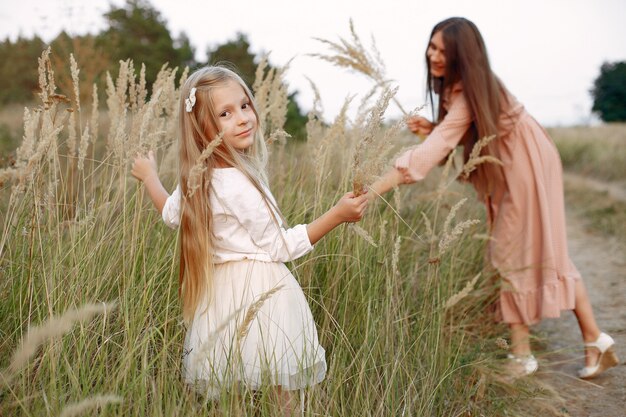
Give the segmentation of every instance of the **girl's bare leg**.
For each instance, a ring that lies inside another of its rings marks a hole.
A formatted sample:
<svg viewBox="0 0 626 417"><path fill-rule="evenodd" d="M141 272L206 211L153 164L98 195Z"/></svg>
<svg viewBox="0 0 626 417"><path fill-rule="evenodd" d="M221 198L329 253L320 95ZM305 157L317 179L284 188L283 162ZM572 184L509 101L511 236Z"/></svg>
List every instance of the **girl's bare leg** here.
<svg viewBox="0 0 626 417"><path fill-rule="evenodd" d="M298 406L297 396L295 394L296 391L285 391L279 385L276 389L276 394L278 402L282 411L281 415L286 417L297 416L299 415Z"/></svg>
<svg viewBox="0 0 626 417"><path fill-rule="evenodd" d="M600 330L595 319L590 301L585 287L582 280L577 280L575 286L575 306L574 313L577 319L582 335L584 342L592 342L597 340L600 334ZM586 366L592 366L596 364L599 354L598 349L585 349L586 361Z"/></svg>

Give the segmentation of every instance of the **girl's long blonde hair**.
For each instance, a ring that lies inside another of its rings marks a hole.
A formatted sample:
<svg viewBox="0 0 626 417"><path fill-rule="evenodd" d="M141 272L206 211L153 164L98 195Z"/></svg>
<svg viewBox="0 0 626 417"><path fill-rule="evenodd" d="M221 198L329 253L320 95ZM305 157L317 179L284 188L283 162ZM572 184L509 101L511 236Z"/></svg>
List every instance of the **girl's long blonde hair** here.
<svg viewBox="0 0 626 417"><path fill-rule="evenodd" d="M179 110L180 136L180 177L179 182L182 192L180 230L180 269L179 276L184 320L190 322L201 299L206 296L210 303L213 271L213 240L212 211L209 197L212 174L218 163L239 169L259 191L268 205L279 213L266 194L267 179L265 171L267 159L267 149L261 133L262 129L253 96L239 75L229 69L218 66L200 68L190 76L182 87ZM253 143L249 148L242 152L234 149L224 141L217 146L208 158L201 158L202 153L214 140L218 140L220 133L212 99L212 89L225 85L229 80L240 84L249 99L258 123ZM196 102L191 112L187 112L185 100L189 98L190 90L195 87Z"/></svg>

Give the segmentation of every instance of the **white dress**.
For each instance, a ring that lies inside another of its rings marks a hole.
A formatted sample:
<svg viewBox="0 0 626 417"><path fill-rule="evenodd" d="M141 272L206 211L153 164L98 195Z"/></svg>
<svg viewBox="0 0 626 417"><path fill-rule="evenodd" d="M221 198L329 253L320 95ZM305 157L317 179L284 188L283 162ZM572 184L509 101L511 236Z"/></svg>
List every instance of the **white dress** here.
<svg viewBox="0 0 626 417"><path fill-rule="evenodd" d="M260 193L236 167L213 170L210 196L214 233L214 258L213 297L209 300L207 296L197 308L185 339L183 357L183 379L213 397L238 382L255 389L263 385L279 385L286 390L294 390L319 383L324 379L326 370L325 351L319 344L317 333L310 309L300 286L283 262L295 259L313 250L304 224L288 229L277 225ZM179 224L181 192L179 186L167 200L162 212L164 223L173 228ZM279 287L261 306L248 327L243 324L252 304L264 294ZM274 201L270 191L266 190L267 195Z"/></svg>

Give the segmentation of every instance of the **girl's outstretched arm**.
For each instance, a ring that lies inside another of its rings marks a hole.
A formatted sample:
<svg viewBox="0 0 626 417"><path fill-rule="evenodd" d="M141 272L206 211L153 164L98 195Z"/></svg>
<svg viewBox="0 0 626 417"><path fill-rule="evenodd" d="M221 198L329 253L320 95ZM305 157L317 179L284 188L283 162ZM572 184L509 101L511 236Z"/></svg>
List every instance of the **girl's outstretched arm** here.
<svg viewBox="0 0 626 417"><path fill-rule="evenodd" d="M156 162L153 151L150 150L147 157L139 155L135 158L132 166L131 173L134 177L143 182L154 205L157 210L161 214L166 201L169 195L163 186L158 176Z"/></svg>
<svg viewBox="0 0 626 417"><path fill-rule="evenodd" d="M312 245L319 241L325 235L339 225L345 222L354 222L359 221L362 217L368 202L367 193L356 198L351 192L344 195L335 206L306 226L308 237Z"/></svg>

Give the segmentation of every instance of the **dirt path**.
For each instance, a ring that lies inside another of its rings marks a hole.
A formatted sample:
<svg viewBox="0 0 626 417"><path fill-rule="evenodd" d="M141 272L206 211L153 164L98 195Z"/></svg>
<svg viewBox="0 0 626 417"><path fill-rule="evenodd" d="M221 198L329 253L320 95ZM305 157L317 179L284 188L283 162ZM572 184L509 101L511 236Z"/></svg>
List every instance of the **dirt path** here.
<svg viewBox="0 0 626 417"><path fill-rule="evenodd" d="M586 176L570 172L566 172L565 175L565 181L575 182L586 187L597 191L606 192L612 198L626 203L626 182L617 183L617 182L608 183Z"/></svg>
<svg viewBox="0 0 626 417"><path fill-rule="evenodd" d="M566 401L560 408L566 416L581 417L626 417L626 320L626 245L622 241L592 232L585 227L585 219L572 209L567 209L569 254L581 273L590 296L596 318L601 329L611 335L616 340L616 348L621 364L590 382L586 382L576 378L576 370L583 365L583 351L579 328L573 314L566 312L559 320L545 320L535 330L540 337L546 341L546 351L540 358L541 370L537 376L551 384ZM626 201L626 190L614 185L590 181L584 184L599 191L614 190L610 194L613 198ZM580 183L580 177L567 175L565 180Z"/></svg>

